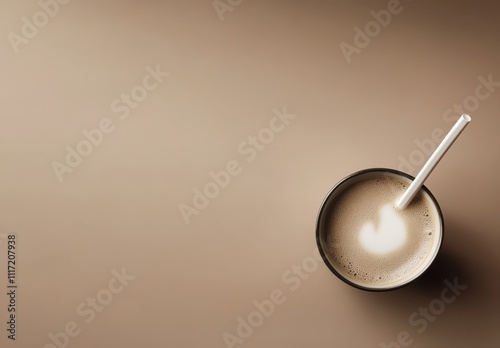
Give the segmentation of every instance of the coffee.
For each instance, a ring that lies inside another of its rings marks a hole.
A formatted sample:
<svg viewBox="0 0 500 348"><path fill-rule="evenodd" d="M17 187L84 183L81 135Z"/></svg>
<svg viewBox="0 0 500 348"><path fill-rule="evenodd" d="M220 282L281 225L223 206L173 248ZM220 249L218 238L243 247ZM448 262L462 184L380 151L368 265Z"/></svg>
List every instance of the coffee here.
<svg viewBox="0 0 500 348"><path fill-rule="evenodd" d="M441 243L441 221L439 208L428 192L422 188L405 210L399 211L394 207L396 201L411 183L410 179L394 172L381 171L369 171L346 180L333 190L324 203L318 224L319 238L324 255L336 272L349 281L359 286L369 288L386 288L396 287L408 282L423 272L434 258Z"/></svg>

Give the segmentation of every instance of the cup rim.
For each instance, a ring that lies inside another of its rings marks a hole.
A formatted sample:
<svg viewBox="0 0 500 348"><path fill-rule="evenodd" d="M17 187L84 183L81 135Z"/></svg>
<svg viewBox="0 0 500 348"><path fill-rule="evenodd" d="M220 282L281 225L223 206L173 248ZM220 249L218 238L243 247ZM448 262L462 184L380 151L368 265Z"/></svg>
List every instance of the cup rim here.
<svg viewBox="0 0 500 348"><path fill-rule="evenodd" d="M396 290L406 286L425 274L433 263L440 251L443 243L445 227L443 213L436 199L429 189L424 185L422 185L422 189L427 193L435 206L439 216L441 231L441 237L438 245L436 251L423 271L415 277L402 284L384 288L373 288L368 286L364 286L353 282L338 272L331 264L324 251L320 241L320 224L321 218L325 212L324 208L327 201L334 191L338 189L342 184L351 179L366 173L381 172L388 172L394 174L404 176L412 181L416 178L407 173L398 170L387 168L369 168L357 171L346 176L334 185L325 196L320 206L316 221L316 241L319 252L324 262L331 272L346 284L362 290L374 292L380 292Z"/></svg>

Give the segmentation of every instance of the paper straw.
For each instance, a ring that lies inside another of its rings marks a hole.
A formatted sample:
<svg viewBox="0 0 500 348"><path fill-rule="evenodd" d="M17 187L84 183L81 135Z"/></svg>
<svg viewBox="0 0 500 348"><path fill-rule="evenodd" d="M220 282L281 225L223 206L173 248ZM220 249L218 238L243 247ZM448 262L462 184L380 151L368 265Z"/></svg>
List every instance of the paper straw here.
<svg viewBox="0 0 500 348"><path fill-rule="evenodd" d="M411 184L401 197L396 203L396 208L400 210L405 209L406 207L420 189L424 182L451 146L468 124L471 121L471 117L464 113L459 119L434 152L427 161Z"/></svg>

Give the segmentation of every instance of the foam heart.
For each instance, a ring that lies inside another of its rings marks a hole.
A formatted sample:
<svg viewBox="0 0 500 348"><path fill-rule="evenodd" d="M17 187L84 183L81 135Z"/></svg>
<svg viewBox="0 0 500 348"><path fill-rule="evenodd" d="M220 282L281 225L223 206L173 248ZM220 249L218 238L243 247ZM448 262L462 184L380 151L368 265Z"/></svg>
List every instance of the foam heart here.
<svg viewBox="0 0 500 348"><path fill-rule="evenodd" d="M362 246L369 252L380 254L386 254L396 250L402 246L406 240L407 236L407 232L405 224L396 209L389 204L382 206L380 213L380 222L378 227L376 230L373 222L367 222L362 226L359 237Z"/></svg>

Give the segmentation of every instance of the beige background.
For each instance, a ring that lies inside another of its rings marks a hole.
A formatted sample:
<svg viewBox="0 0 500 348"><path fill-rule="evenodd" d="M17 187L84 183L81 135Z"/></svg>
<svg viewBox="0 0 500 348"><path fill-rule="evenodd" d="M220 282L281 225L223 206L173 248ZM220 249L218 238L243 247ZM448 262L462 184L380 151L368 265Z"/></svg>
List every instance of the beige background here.
<svg viewBox="0 0 500 348"><path fill-rule="evenodd" d="M82 331L69 342L69 347L225 347L223 332L236 333L238 316L247 317L255 308L252 301L267 299L273 289L281 289L287 298L240 347L379 347L381 343L394 341L401 330L410 332L414 347L497 347L499 343L500 241L498 169L500 89L481 101L471 124L427 182L445 213L446 235L443 250L434 267L423 279L401 290L388 293L366 293L343 284L322 264L292 292L281 276L313 254L315 221L320 202L334 183L353 171L370 167L396 167L418 149L415 140L430 139L434 128L450 129L454 122L443 116L447 109L473 95L480 75L500 82L500 14L495 1L402 1L403 10L348 64L339 47L341 42L353 44L354 26L362 27L372 19L369 11L386 9L387 1L245 1L219 19L211 1L74 1L61 7L55 17L15 53L7 37L9 32L21 33L22 16L30 17L41 8L36 2L7 0L0 4L0 22L4 38L0 44L2 120L0 130L0 232L18 234L18 340L10 343L2 324L1 347L51 347L47 334L61 332L68 321L75 321ZM104 117L112 119L117 128L60 184L51 167L52 161L64 161L65 146L75 146L83 138L81 130L95 128ZM209 172L222 170L230 160L238 160L243 171L187 226L177 205L191 203L193 186L200 189L210 181ZM110 103L143 81L147 65L172 73L124 121L111 111ZM408 316L440 296L444 278L469 286L421 335L408 322ZM298 116L249 164L237 150L240 143L269 125L273 108L283 109ZM87 325L75 307L108 286L113 268L137 276ZM0 275L0 322L7 320L4 270ZM0 244L0 266L5 270L5 244Z"/></svg>

